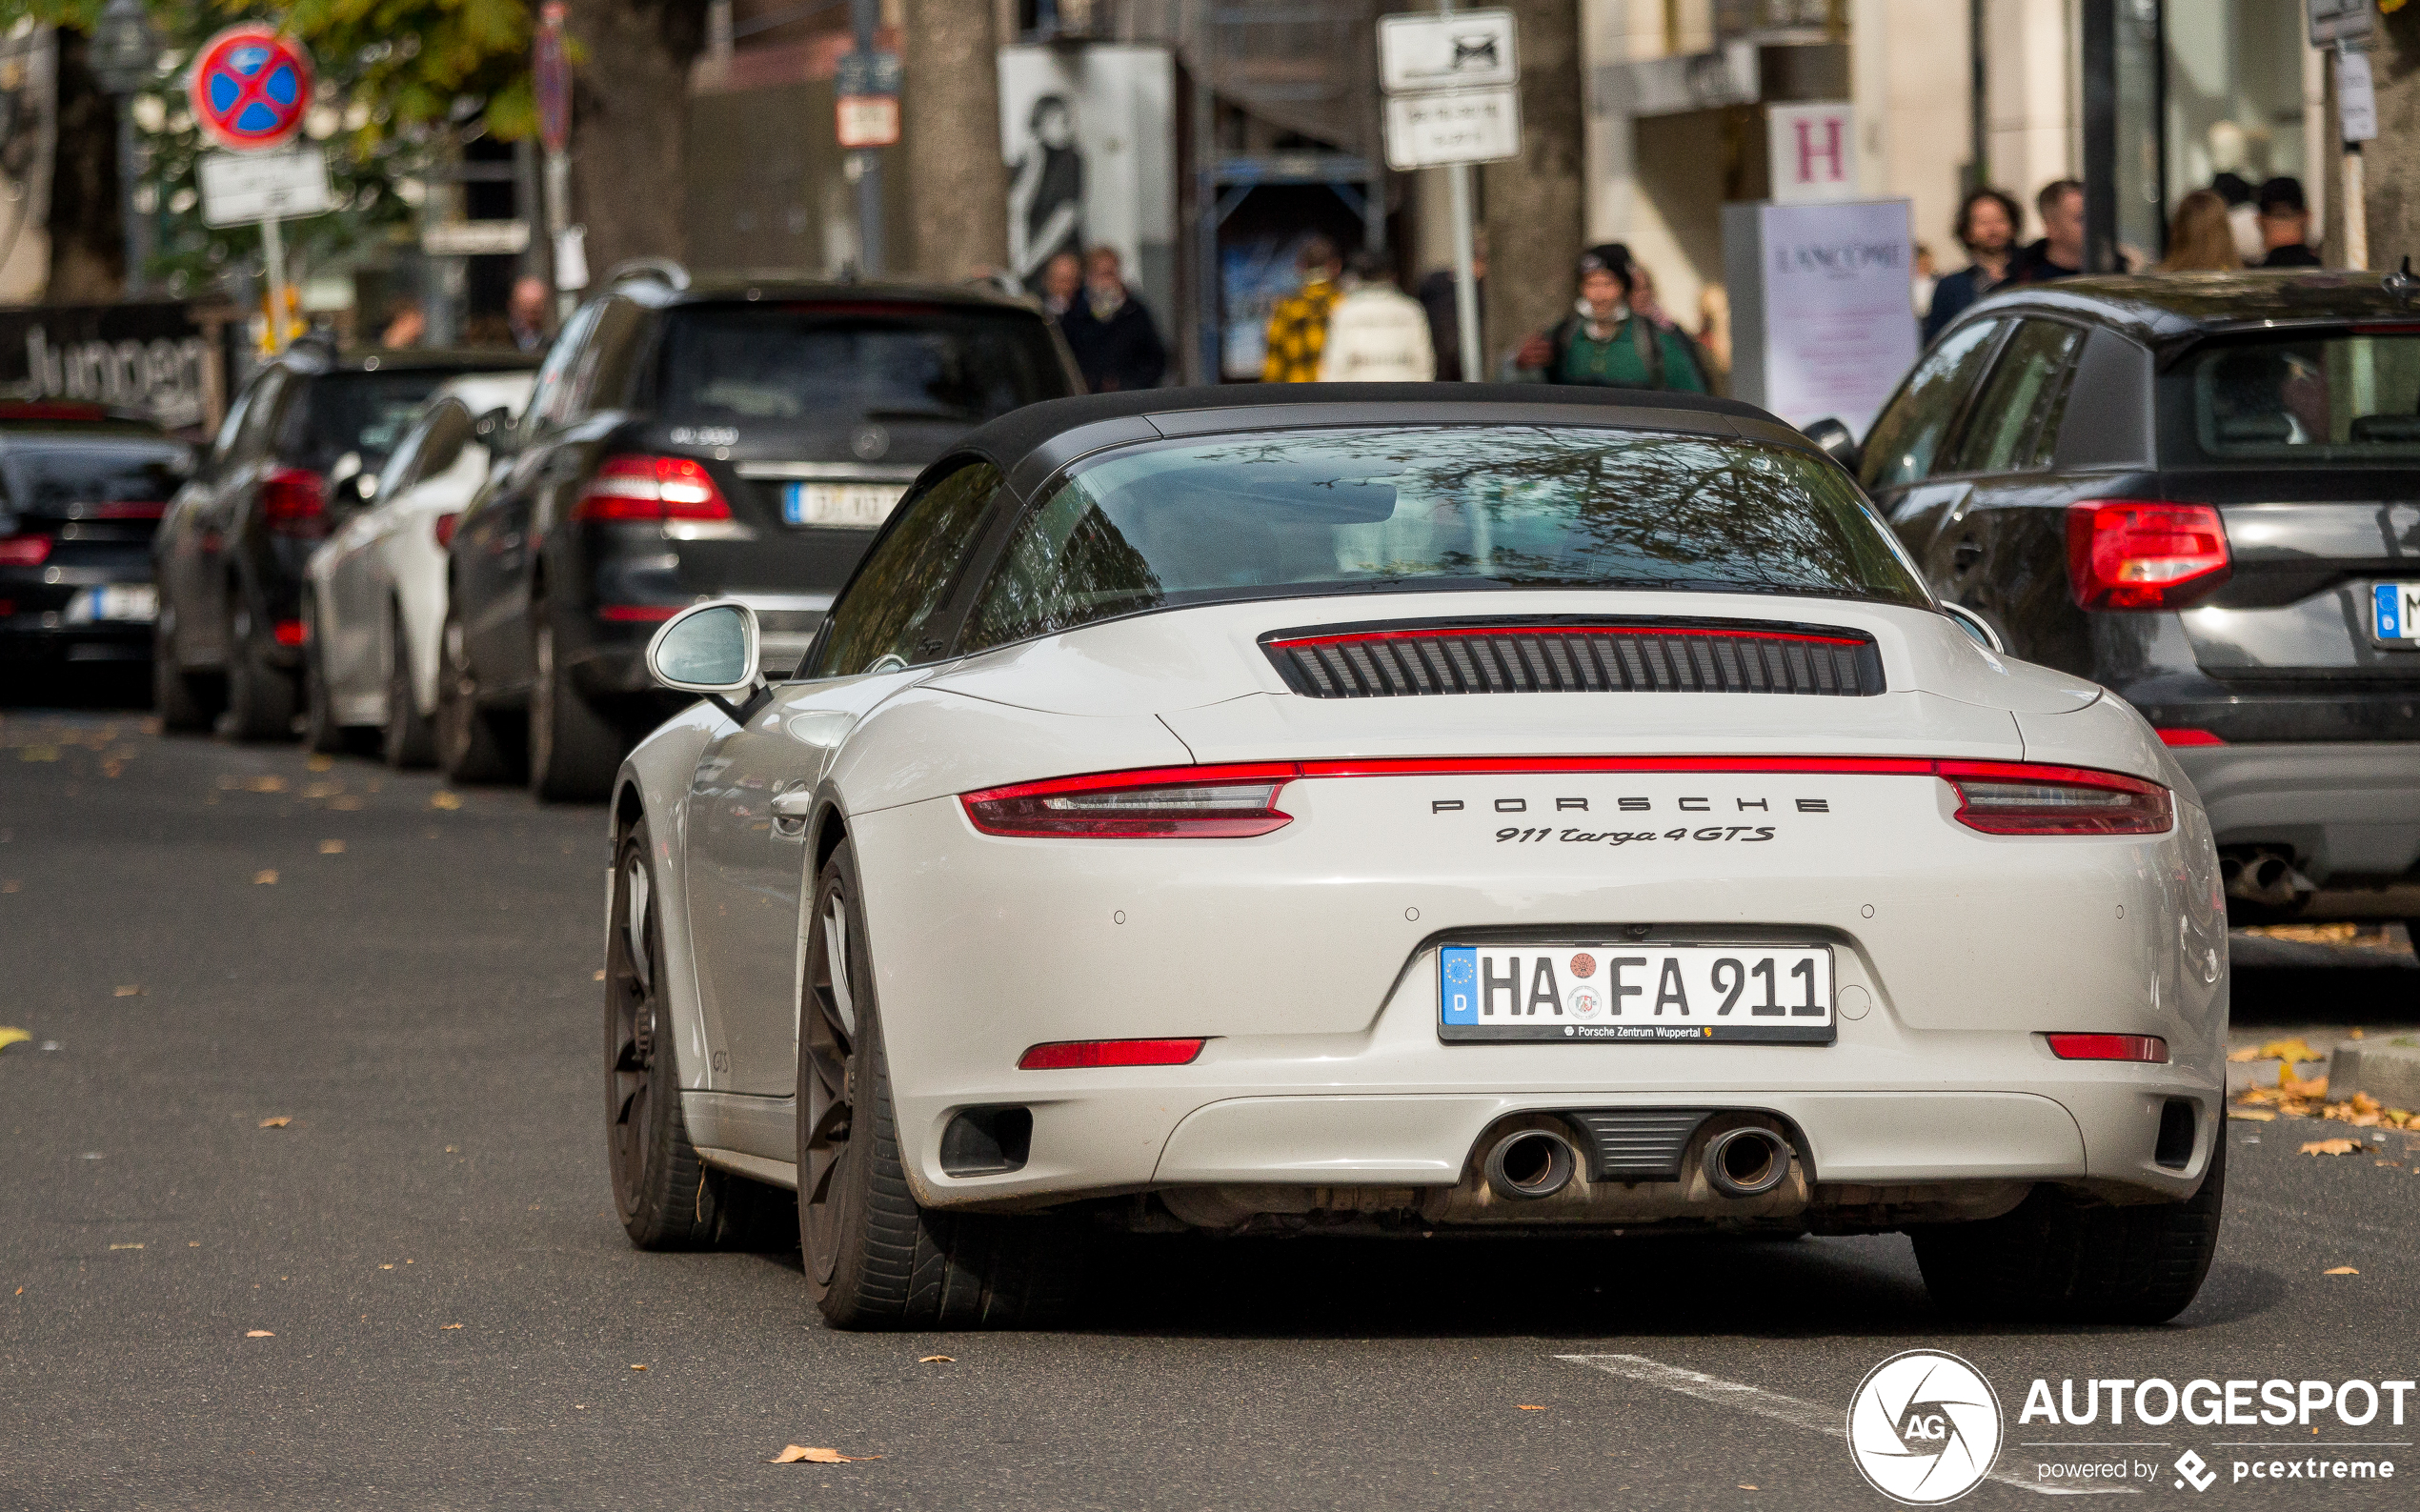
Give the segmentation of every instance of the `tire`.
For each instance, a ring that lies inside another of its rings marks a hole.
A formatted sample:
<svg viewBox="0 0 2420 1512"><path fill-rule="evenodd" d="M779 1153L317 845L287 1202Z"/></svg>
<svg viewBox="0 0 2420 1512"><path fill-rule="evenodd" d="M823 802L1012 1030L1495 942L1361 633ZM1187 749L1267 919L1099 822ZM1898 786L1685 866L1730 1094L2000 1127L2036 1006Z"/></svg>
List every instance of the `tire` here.
<svg viewBox="0 0 2420 1512"><path fill-rule="evenodd" d="M479 707L477 679L469 662L464 631L457 616L449 609L441 637L438 703L434 731L437 761L448 778L461 784L510 782L517 776L513 751L499 736L494 717Z"/></svg>
<svg viewBox="0 0 2420 1512"><path fill-rule="evenodd" d="M391 650L386 686L387 719L382 736L382 755L388 765L400 771L429 767L434 762L436 746L434 723L418 710L405 619L399 605L392 606L389 642Z"/></svg>
<svg viewBox="0 0 2420 1512"><path fill-rule="evenodd" d="M609 1166L617 1215L635 1246L654 1251L719 1248L787 1248L796 1227L788 1194L709 1168L700 1160L686 1132L669 1004L661 989L662 924L653 876L648 829L642 821L626 834L617 851L609 929L604 1019Z"/></svg>
<svg viewBox="0 0 2420 1512"><path fill-rule="evenodd" d="M239 585L230 584L231 604L226 634L227 700L226 715L232 736L242 742L292 739L298 694L293 676L268 661L259 643L252 614Z"/></svg>
<svg viewBox="0 0 2420 1512"><path fill-rule="evenodd" d="M2041 1322L2151 1324L2169 1320L2190 1303L2203 1282L2214 1253L2223 1207L2227 1140L2222 1123L2202 1188L2186 1201L2128 1206L2098 1205L2045 1182L2013 1211L1995 1220L1912 1229L1915 1253L1926 1286L1937 1305L1959 1319Z"/></svg>
<svg viewBox="0 0 2420 1512"><path fill-rule="evenodd" d="M165 731L176 733L203 732L211 728L218 711L196 688L197 677L186 672L175 650L172 615L165 614L154 625L151 665L153 708Z"/></svg>
<svg viewBox="0 0 2420 1512"><path fill-rule="evenodd" d="M555 661L554 630L542 609L533 634L532 659L534 674L528 716L529 784L534 796L548 801L596 801L608 796L623 754L620 732L572 687Z"/></svg>
<svg viewBox="0 0 2420 1512"><path fill-rule="evenodd" d="M811 1295L830 1326L853 1330L1039 1326L1062 1316L1081 1280L1068 1225L1050 1217L998 1217L922 1210L913 1199L902 1164L854 856L845 841L821 870L817 880L799 1030L797 1164L799 1239Z"/></svg>

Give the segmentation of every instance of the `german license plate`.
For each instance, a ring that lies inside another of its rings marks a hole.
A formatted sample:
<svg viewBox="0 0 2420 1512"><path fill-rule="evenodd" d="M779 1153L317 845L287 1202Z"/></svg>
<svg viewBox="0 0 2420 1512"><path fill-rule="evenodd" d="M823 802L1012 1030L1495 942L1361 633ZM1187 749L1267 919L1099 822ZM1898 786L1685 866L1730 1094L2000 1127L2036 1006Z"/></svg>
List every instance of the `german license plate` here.
<svg viewBox="0 0 2420 1512"><path fill-rule="evenodd" d="M150 584L111 584L83 590L71 602L67 617L72 623L126 622L131 623L149 623L155 620L157 614L156 588Z"/></svg>
<svg viewBox="0 0 2420 1512"><path fill-rule="evenodd" d="M2377 583L2373 589L2373 633L2380 642L2420 644L2420 581Z"/></svg>
<svg viewBox="0 0 2420 1512"><path fill-rule="evenodd" d="M905 493L904 485L892 483L842 483L795 482L783 486L783 519L792 526L873 529L881 525Z"/></svg>
<svg viewBox="0 0 2420 1512"><path fill-rule="evenodd" d="M1591 943L1552 945L1445 946L1439 956L1440 1038L1446 1040L1518 1040L1695 1042L1831 1042L1836 1038L1831 953L1828 948L1729 945L1652 946Z"/></svg>

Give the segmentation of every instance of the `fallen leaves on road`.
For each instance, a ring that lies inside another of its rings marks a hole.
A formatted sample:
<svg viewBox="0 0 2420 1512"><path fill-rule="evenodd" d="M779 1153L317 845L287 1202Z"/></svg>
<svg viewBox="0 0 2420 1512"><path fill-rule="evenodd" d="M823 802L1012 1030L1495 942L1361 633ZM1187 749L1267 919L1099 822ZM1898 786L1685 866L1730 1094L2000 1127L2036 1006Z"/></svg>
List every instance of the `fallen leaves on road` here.
<svg viewBox="0 0 2420 1512"><path fill-rule="evenodd" d="M351 795L341 795L331 799L328 806L333 810L347 812L357 811L365 807L365 800L359 796Z"/></svg>
<svg viewBox="0 0 2420 1512"><path fill-rule="evenodd" d="M457 1322L442 1325L440 1331L447 1331L463 1329L465 1325Z"/></svg>
<svg viewBox="0 0 2420 1512"><path fill-rule="evenodd" d="M313 772L322 772L333 770L335 763L332 756L322 754L313 754L307 758L307 769Z"/></svg>
<svg viewBox="0 0 2420 1512"><path fill-rule="evenodd" d="M786 1446L776 1457L765 1462L780 1464L802 1462L826 1463L842 1463L879 1459L883 1456L845 1456L829 1447L808 1447L793 1444Z"/></svg>
<svg viewBox="0 0 2420 1512"><path fill-rule="evenodd" d="M0 894L14 894L20 892L22 888L21 881L12 879L0 880Z"/></svg>
<svg viewBox="0 0 2420 1512"><path fill-rule="evenodd" d="M128 1250L142 1250L146 1246L141 1242L131 1242L127 1243L112 1243L109 1246L111 1251Z"/></svg>
<svg viewBox="0 0 2420 1512"><path fill-rule="evenodd" d="M117 998L128 998L141 996L144 990L138 985L119 985L114 988L113 996Z"/></svg>
<svg viewBox="0 0 2420 1512"><path fill-rule="evenodd" d="M15 1027L0 1026L0 1052L15 1043L31 1040L32 1037L28 1031Z"/></svg>
<svg viewBox="0 0 2420 1512"><path fill-rule="evenodd" d="M253 879L254 885L273 885L278 881L279 874L275 869L263 869L256 872Z"/></svg>
<svg viewBox="0 0 2420 1512"><path fill-rule="evenodd" d="M629 1366L630 1370L636 1372L643 1372L647 1371L649 1367L644 1364L634 1363Z"/></svg>
<svg viewBox="0 0 2420 1512"><path fill-rule="evenodd" d="M598 969L593 975L593 980L601 981L606 978L606 972L602 969Z"/></svg>
<svg viewBox="0 0 2420 1512"><path fill-rule="evenodd" d="M292 1121L291 1116L272 1116L260 1120L258 1127L262 1129L284 1128L290 1125Z"/></svg>
<svg viewBox="0 0 2420 1512"><path fill-rule="evenodd" d="M1530 1411L1539 1411L1547 1410L1543 1405L1523 1404L1518 1404L1518 1410Z"/></svg>
<svg viewBox="0 0 2420 1512"><path fill-rule="evenodd" d="M462 806L462 800L459 796L450 791L441 790L432 795L428 805L433 809L449 811L459 810Z"/></svg>
<svg viewBox="0 0 2420 1512"><path fill-rule="evenodd" d="M1755 1491L1761 1489L1757 1486L1750 1483L1742 1482L1738 1484L1738 1488L1743 1490Z"/></svg>
<svg viewBox="0 0 2420 1512"><path fill-rule="evenodd" d="M2359 1275L2360 1273L2356 1268L2349 1266L2339 1266L2330 1268L2323 1272L2324 1275L2333 1276L2342 1275Z"/></svg>
<svg viewBox="0 0 2420 1512"><path fill-rule="evenodd" d="M2343 1138L2333 1138L2327 1139L2304 1142L2300 1147L2300 1153L2317 1156L2321 1155L2335 1156L2349 1154L2363 1147L2359 1141Z"/></svg>
<svg viewBox="0 0 2420 1512"><path fill-rule="evenodd" d="M339 838L330 838L319 841L318 852L322 855L342 855L346 849L346 842Z"/></svg>
<svg viewBox="0 0 2420 1512"><path fill-rule="evenodd" d="M2275 1112L2265 1110L2238 1108L2229 1110L2228 1117L2231 1120L2262 1122L2274 1121L2277 1116Z"/></svg>
<svg viewBox="0 0 2420 1512"><path fill-rule="evenodd" d="M918 1363L956 1362L954 1357L937 1354L919 1358Z"/></svg>
<svg viewBox="0 0 2420 1512"><path fill-rule="evenodd" d="M245 1337L252 1339L275 1337L272 1331L258 1329L248 1331Z"/></svg>
<svg viewBox="0 0 2420 1512"><path fill-rule="evenodd" d="M287 790L288 785L285 778L272 775L264 775L252 777L246 785L249 791L264 794L281 793Z"/></svg>

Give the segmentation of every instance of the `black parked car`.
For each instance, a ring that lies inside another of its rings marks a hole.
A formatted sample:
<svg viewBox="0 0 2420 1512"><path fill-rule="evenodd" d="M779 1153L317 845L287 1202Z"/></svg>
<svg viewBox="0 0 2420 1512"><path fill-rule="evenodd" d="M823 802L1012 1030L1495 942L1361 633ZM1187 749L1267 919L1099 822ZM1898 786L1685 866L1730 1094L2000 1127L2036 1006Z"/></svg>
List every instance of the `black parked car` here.
<svg viewBox="0 0 2420 1512"><path fill-rule="evenodd" d="M693 282L676 266L651 263L621 272L575 314L550 350L499 471L462 516L453 538L436 732L440 762L456 781L505 780L523 765L534 792L553 799L604 796L627 746L678 705L650 680L641 654L661 621L699 597L739 597L757 612L766 661L781 672L795 662L907 483L976 425L1031 402L1083 392L1072 360L1051 323L1033 306L977 290L841 283Z"/></svg>
<svg viewBox="0 0 2420 1512"><path fill-rule="evenodd" d="M2135 703L2193 778L2215 829L2235 919L2420 917L2420 279L2355 273L2251 272L2072 280L2011 292L1975 306L1939 336L1857 448L1838 445L1942 598L1975 611L2018 656L2085 675Z"/></svg>
<svg viewBox="0 0 2420 1512"><path fill-rule="evenodd" d="M206 459L176 496L152 546L161 602L153 653L155 708L168 729L205 729L224 707L241 739L275 739L290 736L298 699L303 635L301 573L312 551L344 514L362 505L381 465L420 405L449 375L515 366L511 353L397 351L340 356L331 344L307 336L264 366L232 403Z"/></svg>
<svg viewBox="0 0 2420 1512"><path fill-rule="evenodd" d="M156 604L148 548L167 505L192 467L191 449L142 415L71 401L0 402L0 657L14 662L140 662L149 656Z"/></svg>

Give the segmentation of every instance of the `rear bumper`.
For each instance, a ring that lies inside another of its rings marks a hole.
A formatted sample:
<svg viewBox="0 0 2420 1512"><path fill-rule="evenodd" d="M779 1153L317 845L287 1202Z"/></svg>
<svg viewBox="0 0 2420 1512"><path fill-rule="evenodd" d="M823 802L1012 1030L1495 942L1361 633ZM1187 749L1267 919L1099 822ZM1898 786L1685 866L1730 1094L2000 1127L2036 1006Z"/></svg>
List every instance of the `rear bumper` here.
<svg viewBox="0 0 2420 1512"><path fill-rule="evenodd" d="M2298 742L2179 748L2172 755L2195 783L2220 846L2264 844L2292 848L2299 866L2314 881L2381 881L2405 877L2420 862L2420 742L2307 743Z"/></svg>

